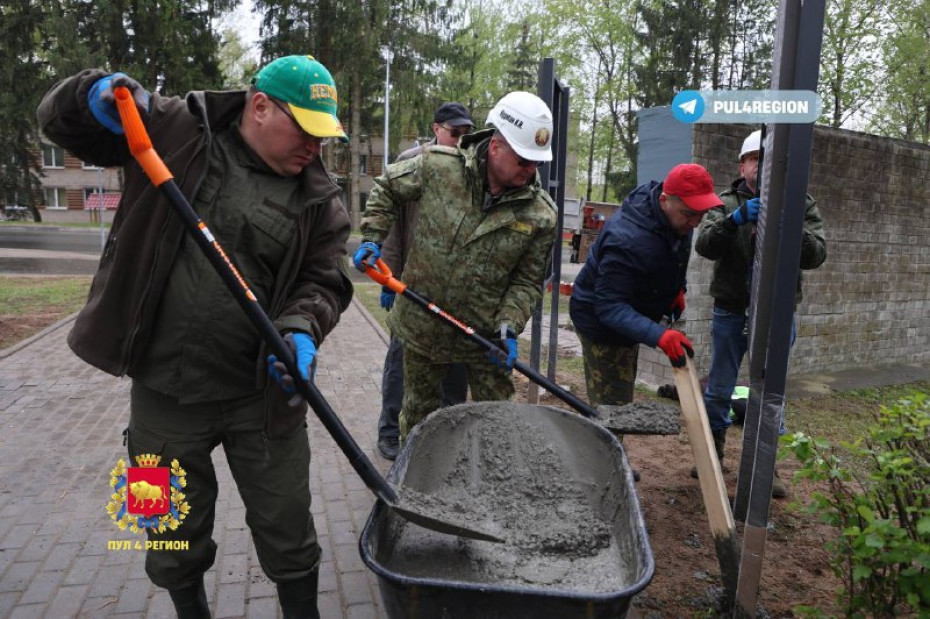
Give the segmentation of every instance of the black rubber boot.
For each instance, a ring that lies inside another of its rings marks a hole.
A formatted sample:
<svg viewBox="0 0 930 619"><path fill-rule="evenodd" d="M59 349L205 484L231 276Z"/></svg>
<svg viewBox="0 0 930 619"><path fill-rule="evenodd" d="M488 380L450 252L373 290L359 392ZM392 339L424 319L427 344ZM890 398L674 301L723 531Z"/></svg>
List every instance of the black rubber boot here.
<svg viewBox="0 0 930 619"><path fill-rule="evenodd" d="M169 590L169 594L174 605L177 615L179 619L210 619L211 615L207 601L203 580L201 579L198 583L181 589Z"/></svg>
<svg viewBox="0 0 930 619"><path fill-rule="evenodd" d="M728 473L730 470L723 465L725 443L726 441L726 430L712 433L715 451L723 473ZM697 479L698 475L697 467L695 465L690 472L690 477Z"/></svg>
<svg viewBox="0 0 930 619"><path fill-rule="evenodd" d="M278 582L277 589L284 619L320 619L317 603L317 594L319 573L318 570L300 579Z"/></svg>
<svg viewBox="0 0 930 619"><path fill-rule="evenodd" d="M726 439L726 428L724 430L712 433L716 454L720 463L722 464L724 457L724 451Z"/></svg>

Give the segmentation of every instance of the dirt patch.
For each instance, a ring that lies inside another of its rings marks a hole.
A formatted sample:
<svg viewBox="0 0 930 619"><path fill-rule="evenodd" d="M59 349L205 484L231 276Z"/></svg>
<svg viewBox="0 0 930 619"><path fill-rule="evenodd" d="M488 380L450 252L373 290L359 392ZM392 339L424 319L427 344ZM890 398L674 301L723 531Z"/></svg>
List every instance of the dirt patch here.
<svg viewBox="0 0 930 619"><path fill-rule="evenodd" d="M55 323L70 314L72 310L56 309L49 309L43 312L26 315L16 315L0 313L0 350L3 350L39 332L43 329Z"/></svg>
<svg viewBox="0 0 930 619"><path fill-rule="evenodd" d="M642 475L637 487L656 563L655 575L651 583L634 601L634 608L643 616L653 619L704 615L713 611L722 587L720 571L698 482L688 475L693 462L686 431L678 436L627 436L624 442L631 465ZM758 604L772 617L793 617L795 608L802 605L817 608L829 615L842 614L835 603L835 594L840 584L831 571L825 543L835 537L834 530L802 511L795 502L803 503L815 488L811 483L791 481L789 485L792 494L788 500L772 500ZM733 426L728 433L724 462L731 469L724 478L732 500L735 490L742 435L740 428ZM586 400L584 384L559 374L558 384L571 387L572 393ZM783 478L789 479L798 466L794 461L779 462L778 468ZM518 399L525 398L528 382L524 377L515 375ZM568 410L568 406L549 394L544 394L539 402ZM635 400L648 399L637 391Z"/></svg>

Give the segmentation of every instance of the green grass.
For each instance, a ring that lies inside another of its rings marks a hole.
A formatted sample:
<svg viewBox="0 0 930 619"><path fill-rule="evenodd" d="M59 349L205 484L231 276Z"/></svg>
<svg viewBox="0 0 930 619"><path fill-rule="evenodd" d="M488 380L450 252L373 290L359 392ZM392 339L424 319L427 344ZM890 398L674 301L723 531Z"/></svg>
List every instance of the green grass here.
<svg viewBox="0 0 930 619"><path fill-rule="evenodd" d="M808 434L825 438L832 442L843 441L851 441L865 434L865 428L873 422L873 415L881 405L895 401L913 390L930 392L930 382L923 382L867 388L789 400L786 407L786 422L790 431L802 431Z"/></svg>
<svg viewBox="0 0 930 619"><path fill-rule="evenodd" d="M2 276L0 280L0 306L4 315L21 316L49 310L55 308L74 311L82 305L86 298L91 277L68 277L46 278L16 277Z"/></svg>
<svg viewBox="0 0 930 619"><path fill-rule="evenodd" d="M824 439L838 448L842 452L847 452L841 443L851 443L867 435L867 428L875 423L874 414L878 412L880 406L889 404L915 391L930 393L930 380L913 383L873 387L789 400L786 406L786 423L789 433L802 432L810 436ZM847 463L851 469L860 473L865 471L867 462L852 459Z"/></svg>

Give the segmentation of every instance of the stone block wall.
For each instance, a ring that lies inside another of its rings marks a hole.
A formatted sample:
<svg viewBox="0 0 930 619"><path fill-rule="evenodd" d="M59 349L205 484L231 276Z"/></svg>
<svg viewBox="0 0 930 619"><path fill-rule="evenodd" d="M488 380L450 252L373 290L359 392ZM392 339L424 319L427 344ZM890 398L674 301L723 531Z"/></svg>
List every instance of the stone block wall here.
<svg viewBox="0 0 930 619"><path fill-rule="evenodd" d="M846 130L815 127L809 190L825 219L828 257L822 268L804 273L804 299L797 310L798 338L791 355L790 375L848 369L869 365L930 362L930 147ZM707 167L721 191L738 176L737 156L743 140L756 126L696 124L692 136L692 160ZM709 368L711 349L710 322L713 302L708 293L712 263L693 253L689 268L686 319L681 326L695 346L698 372L703 377ZM639 380L653 386L673 381L671 370L662 354L641 346Z"/></svg>

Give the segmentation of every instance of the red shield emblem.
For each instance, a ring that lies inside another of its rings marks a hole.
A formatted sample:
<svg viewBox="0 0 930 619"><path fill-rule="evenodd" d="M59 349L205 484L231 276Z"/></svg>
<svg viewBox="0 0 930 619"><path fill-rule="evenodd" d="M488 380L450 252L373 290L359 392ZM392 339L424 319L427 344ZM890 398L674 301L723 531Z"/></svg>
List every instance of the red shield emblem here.
<svg viewBox="0 0 930 619"><path fill-rule="evenodd" d="M171 506L170 497L170 469L166 467L129 467L127 471L127 510L129 514L148 517L169 513Z"/></svg>

